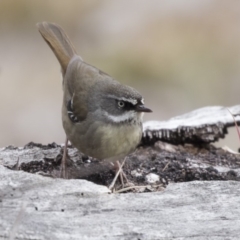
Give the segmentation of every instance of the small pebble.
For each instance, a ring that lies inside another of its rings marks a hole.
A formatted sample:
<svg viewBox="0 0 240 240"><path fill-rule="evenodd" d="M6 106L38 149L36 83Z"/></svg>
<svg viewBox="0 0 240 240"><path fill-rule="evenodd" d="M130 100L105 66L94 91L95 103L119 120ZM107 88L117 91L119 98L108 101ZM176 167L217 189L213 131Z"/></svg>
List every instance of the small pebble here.
<svg viewBox="0 0 240 240"><path fill-rule="evenodd" d="M134 177L142 177L142 171L138 169L131 171L131 175Z"/></svg>
<svg viewBox="0 0 240 240"><path fill-rule="evenodd" d="M159 175L152 173L150 173L146 175L145 178L146 182L150 184L152 184L158 182L159 182L160 178L159 179Z"/></svg>

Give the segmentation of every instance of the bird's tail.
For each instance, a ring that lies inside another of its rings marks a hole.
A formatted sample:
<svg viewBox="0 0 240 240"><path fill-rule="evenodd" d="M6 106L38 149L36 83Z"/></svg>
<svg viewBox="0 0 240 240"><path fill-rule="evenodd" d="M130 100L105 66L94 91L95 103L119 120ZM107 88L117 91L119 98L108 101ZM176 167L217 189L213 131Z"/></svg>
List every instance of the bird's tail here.
<svg viewBox="0 0 240 240"><path fill-rule="evenodd" d="M75 49L69 38L65 32L59 25L52 23L43 22L37 24L38 29L40 33L52 50L57 58L61 66L63 75L66 73L66 70L69 62L73 56L77 54Z"/></svg>

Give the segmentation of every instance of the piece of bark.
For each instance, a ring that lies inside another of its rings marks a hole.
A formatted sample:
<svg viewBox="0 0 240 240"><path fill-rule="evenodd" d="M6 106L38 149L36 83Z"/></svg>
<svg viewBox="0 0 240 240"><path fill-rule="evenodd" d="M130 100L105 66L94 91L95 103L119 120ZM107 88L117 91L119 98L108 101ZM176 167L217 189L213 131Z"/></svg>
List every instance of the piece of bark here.
<svg viewBox="0 0 240 240"><path fill-rule="evenodd" d="M240 123L240 104L229 108L218 106L201 108L181 116L175 117L167 121L149 121L144 123L143 127L144 131L142 141L143 144L152 144L159 140L177 144L191 143L195 144L204 143L209 143L218 141L220 138L224 138L227 133L227 128L235 125L233 118L230 112L234 115L237 123Z"/></svg>

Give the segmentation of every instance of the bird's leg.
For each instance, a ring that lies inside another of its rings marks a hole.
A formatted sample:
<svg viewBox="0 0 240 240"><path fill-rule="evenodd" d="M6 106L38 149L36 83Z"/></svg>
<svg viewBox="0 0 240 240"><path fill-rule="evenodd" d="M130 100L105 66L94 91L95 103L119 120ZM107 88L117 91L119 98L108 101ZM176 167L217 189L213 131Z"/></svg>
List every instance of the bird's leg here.
<svg viewBox="0 0 240 240"><path fill-rule="evenodd" d="M116 167L117 171L120 171L119 175L122 187L124 187L124 179L127 184L128 182L128 180L125 173L124 174L123 168L122 170L124 163L125 165L125 158L124 161L122 164L122 166L119 161L116 161Z"/></svg>
<svg viewBox="0 0 240 240"><path fill-rule="evenodd" d="M63 155L61 163L60 177L61 176L64 178L68 177L66 175L66 170L67 154L68 138L66 137L64 149Z"/></svg>
<svg viewBox="0 0 240 240"><path fill-rule="evenodd" d="M128 184L128 180L125 173L123 172L122 168L125 163L126 159L126 157L125 157L122 164L121 165L119 161L117 161L115 162L114 166L116 170L116 173L114 178L112 182L109 187L110 191L111 190L114 188L116 181L119 175L122 187L124 187L124 179Z"/></svg>

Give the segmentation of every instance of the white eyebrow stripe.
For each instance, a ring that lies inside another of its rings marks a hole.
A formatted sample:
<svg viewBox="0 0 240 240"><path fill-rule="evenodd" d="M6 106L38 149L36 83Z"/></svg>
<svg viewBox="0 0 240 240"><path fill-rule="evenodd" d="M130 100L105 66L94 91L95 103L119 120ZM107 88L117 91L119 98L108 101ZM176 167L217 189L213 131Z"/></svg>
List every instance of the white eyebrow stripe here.
<svg viewBox="0 0 240 240"><path fill-rule="evenodd" d="M128 111L125 113L121 115L117 116L112 115L105 111L104 110L104 114L107 118L116 123L118 123L133 119L135 116L135 112L133 111Z"/></svg>
<svg viewBox="0 0 240 240"><path fill-rule="evenodd" d="M135 105L139 102L135 99L131 98L119 97L121 98L112 95L108 95L108 97L119 100L120 101L124 101L132 103L134 105Z"/></svg>

